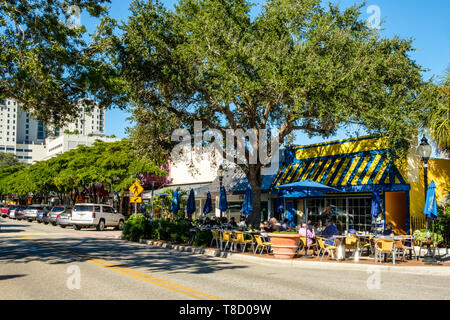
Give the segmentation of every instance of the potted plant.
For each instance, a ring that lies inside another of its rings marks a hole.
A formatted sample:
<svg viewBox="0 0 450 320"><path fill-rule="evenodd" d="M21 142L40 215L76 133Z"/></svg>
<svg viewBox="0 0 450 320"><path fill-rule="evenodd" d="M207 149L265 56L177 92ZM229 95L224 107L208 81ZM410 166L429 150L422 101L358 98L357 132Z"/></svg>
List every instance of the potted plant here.
<svg viewBox="0 0 450 320"><path fill-rule="evenodd" d="M277 232L269 233L268 236L270 237L271 247L273 251L275 258L282 259L293 259L297 250L299 241L301 236L296 232L286 231L283 232Z"/></svg>

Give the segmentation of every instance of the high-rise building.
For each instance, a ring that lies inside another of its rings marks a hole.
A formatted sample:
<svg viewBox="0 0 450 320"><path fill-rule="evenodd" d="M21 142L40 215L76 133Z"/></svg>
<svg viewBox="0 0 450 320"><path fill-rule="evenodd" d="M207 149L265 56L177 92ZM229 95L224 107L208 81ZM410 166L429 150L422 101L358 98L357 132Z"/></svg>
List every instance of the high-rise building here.
<svg viewBox="0 0 450 320"><path fill-rule="evenodd" d="M51 152L47 149L46 142L48 143L57 137L65 135L66 132L73 134L73 139L65 137L64 141L74 140L78 143L70 143L75 147L80 144L86 144L88 140L94 142L96 138L104 139L105 135L105 111L96 107L92 108L82 107L79 115L75 121L61 128L52 129L45 126L44 122L31 118L31 114L21 109L19 104L13 99L0 99L0 151L14 153L20 161L28 164L48 158Z"/></svg>

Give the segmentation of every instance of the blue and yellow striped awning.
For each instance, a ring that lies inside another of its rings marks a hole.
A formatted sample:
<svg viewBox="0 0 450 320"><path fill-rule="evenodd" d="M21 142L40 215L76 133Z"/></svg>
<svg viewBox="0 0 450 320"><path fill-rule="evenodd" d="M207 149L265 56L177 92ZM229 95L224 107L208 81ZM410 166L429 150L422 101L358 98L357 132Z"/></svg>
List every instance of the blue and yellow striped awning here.
<svg viewBox="0 0 450 320"><path fill-rule="evenodd" d="M387 149L373 150L351 153L331 155L319 157L298 159L294 154L292 149L286 153L292 155L285 157L285 161L280 168L272 183L272 188L281 185L306 180L312 180L345 191L372 191L377 186L379 190L409 190L409 186L404 179L395 165L389 162Z"/></svg>

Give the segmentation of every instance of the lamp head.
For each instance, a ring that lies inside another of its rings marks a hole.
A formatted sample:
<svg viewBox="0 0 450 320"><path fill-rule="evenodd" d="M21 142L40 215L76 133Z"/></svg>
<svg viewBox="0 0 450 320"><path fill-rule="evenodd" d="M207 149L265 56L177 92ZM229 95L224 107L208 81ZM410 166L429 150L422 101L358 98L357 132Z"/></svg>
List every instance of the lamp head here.
<svg viewBox="0 0 450 320"><path fill-rule="evenodd" d="M428 141L424 135L423 137L420 144L417 149L418 154L421 158L424 163L426 163L429 159L431 155L432 151L432 148L428 142Z"/></svg>

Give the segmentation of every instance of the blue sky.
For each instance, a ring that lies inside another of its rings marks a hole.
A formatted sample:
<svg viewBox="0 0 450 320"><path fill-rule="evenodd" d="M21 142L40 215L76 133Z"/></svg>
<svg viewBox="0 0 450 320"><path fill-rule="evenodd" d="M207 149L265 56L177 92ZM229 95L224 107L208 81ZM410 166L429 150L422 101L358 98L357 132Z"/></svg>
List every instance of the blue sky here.
<svg viewBox="0 0 450 320"><path fill-rule="evenodd" d="M450 0L435 0L431 1L419 0L367 0L363 9L364 19L369 19L373 12L367 12L368 6L377 6L380 10L382 22L382 36L389 37L398 36L404 38L410 38L414 39L413 46L418 50L410 56L419 64L428 70L423 75L426 80L433 76L439 78L450 65ZM130 115L124 111L113 109L106 112L106 134L115 134L118 138L126 137L125 128L131 124L124 119ZM132 0L112 0L110 6L110 13L113 18L126 20L129 14L129 5ZM297 134L296 144L302 144L317 143L325 140L318 137L310 139L305 134ZM341 130L338 134L326 140L342 139L355 134L354 130L349 131ZM348 7L355 3L361 4L362 1L351 0L331 1L337 3L342 7ZM87 21L82 14L81 21L91 32L95 27L95 21L87 19ZM266 1L260 0L253 0L258 5L251 11L256 14L261 6ZM179 2L174 0L163 0L162 2L169 8L173 8L174 4Z"/></svg>

